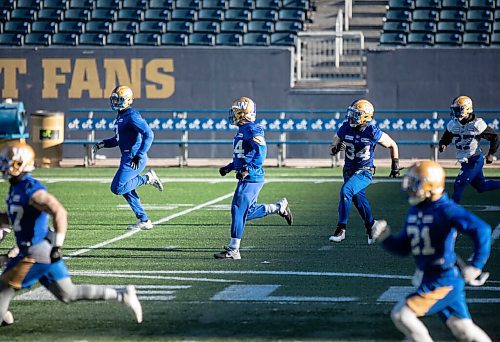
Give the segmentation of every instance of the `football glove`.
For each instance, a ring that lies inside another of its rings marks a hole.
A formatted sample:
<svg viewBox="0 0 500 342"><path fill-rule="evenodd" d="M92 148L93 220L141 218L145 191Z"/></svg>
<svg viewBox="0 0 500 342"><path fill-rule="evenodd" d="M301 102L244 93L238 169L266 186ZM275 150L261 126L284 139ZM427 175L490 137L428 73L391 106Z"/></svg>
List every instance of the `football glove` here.
<svg viewBox="0 0 500 342"><path fill-rule="evenodd" d="M346 147L345 142L342 141L335 145L330 145L330 155L334 156L340 152L341 151L345 150Z"/></svg>
<svg viewBox="0 0 500 342"><path fill-rule="evenodd" d="M93 145L92 150L93 154L97 154L95 153L100 149L104 148L104 142L100 141L102 142L99 142Z"/></svg>
<svg viewBox="0 0 500 342"><path fill-rule="evenodd" d="M488 154L486 157L486 164L492 164L497 158L492 154Z"/></svg>
<svg viewBox="0 0 500 342"><path fill-rule="evenodd" d="M4 240L4 239L8 234L9 232L10 234L11 230L10 228L0 228L0 242Z"/></svg>
<svg viewBox="0 0 500 342"><path fill-rule="evenodd" d="M132 159L130 165L134 170L138 169L141 157L139 155L135 155Z"/></svg>
<svg viewBox="0 0 500 342"><path fill-rule="evenodd" d="M222 167L220 168L219 169L219 174L222 176L224 176L228 174L230 172L225 168L227 167Z"/></svg>
<svg viewBox="0 0 500 342"><path fill-rule="evenodd" d="M391 171L389 177L395 178L399 176L400 175L400 171L401 169L399 167L399 159L397 158L393 158L395 159L392 159L391 167Z"/></svg>
<svg viewBox="0 0 500 342"><path fill-rule="evenodd" d="M439 146L439 152L443 152L445 151L447 146L443 144L442 144L440 145Z"/></svg>
<svg viewBox="0 0 500 342"><path fill-rule="evenodd" d="M462 275L466 283L466 284L470 285L472 283L480 276L482 272L480 269L470 265L464 266L466 267L461 268Z"/></svg>
<svg viewBox="0 0 500 342"><path fill-rule="evenodd" d="M247 168L243 168L239 170L236 173L236 178L239 180L243 179L247 176L248 176L249 173Z"/></svg>
<svg viewBox="0 0 500 342"><path fill-rule="evenodd" d="M54 246L51 251L50 255L51 263L54 263L62 259L62 248L57 246Z"/></svg>
<svg viewBox="0 0 500 342"><path fill-rule="evenodd" d="M377 241L382 241L384 240L391 235L391 231L390 228L385 220L377 220L373 226L372 225L371 230L372 238Z"/></svg>

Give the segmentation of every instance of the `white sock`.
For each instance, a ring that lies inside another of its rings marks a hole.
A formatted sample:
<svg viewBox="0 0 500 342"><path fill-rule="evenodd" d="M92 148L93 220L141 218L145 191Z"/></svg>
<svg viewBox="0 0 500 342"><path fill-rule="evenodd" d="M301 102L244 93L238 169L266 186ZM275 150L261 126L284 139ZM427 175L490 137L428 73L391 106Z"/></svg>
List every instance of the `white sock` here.
<svg viewBox="0 0 500 342"><path fill-rule="evenodd" d="M241 239L235 238L231 238L229 243L229 247L232 249L234 249L238 250L240 247L240 243Z"/></svg>
<svg viewBox="0 0 500 342"><path fill-rule="evenodd" d="M123 295L119 295L118 291L115 289L110 287L106 287L104 291L104 299L107 300L113 300L115 299L121 302Z"/></svg>
<svg viewBox="0 0 500 342"><path fill-rule="evenodd" d="M280 207L279 203L275 203L277 204L267 204L265 205L266 213L269 214L275 214L279 211Z"/></svg>

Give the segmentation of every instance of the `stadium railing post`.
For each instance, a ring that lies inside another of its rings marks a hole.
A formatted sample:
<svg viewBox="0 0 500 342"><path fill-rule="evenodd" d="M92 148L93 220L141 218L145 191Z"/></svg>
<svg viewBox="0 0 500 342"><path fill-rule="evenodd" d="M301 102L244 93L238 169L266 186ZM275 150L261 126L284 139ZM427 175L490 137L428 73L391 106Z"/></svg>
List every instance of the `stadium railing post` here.
<svg viewBox="0 0 500 342"><path fill-rule="evenodd" d="M280 134L280 144L278 144L278 167L286 166L286 147L287 149L286 143L287 137L287 133L282 130ZM286 113L285 112L281 112L280 114L280 118L283 122L286 117Z"/></svg>
<svg viewBox="0 0 500 342"><path fill-rule="evenodd" d="M84 144L85 152L86 152L84 158L84 166L87 167L95 165L94 155L92 150L93 148L92 143L95 139L95 130L93 129L87 132L87 140L89 143L85 145ZM89 111L88 115L88 119L91 121L93 119L94 113L93 111Z"/></svg>
<svg viewBox="0 0 500 342"><path fill-rule="evenodd" d="M436 162L438 159L438 141L439 133L437 129L435 129L433 135L432 140L433 144L431 146L431 159L435 160ZM438 117L438 113L433 111L432 116L434 123L436 122ZM436 127L435 124L434 127Z"/></svg>

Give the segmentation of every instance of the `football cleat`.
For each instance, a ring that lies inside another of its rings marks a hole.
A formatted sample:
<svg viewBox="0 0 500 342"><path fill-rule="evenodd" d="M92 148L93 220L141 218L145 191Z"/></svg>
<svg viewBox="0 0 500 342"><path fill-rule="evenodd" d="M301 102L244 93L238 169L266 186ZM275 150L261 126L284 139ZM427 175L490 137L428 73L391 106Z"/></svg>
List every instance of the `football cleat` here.
<svg viewBox="0 0 500 342"><path fill-rule="evenodd" d="M151 221L149 220L145 221L141 221L139 218L136 223L127 227L128 230L140 230L138 229L145 230L149 230L153 228L153 225Z"/></svg>
<svg viewBox="0 0 500 342"><path fill-rule="evenodd" d="M290 227L293 223L293 215L289 206L288 202L286 198L282 198L278 203L278 204L280 208L278 212L279 215L284 218Z"/></svg>
<svg viewBox="0 0 500 342"><path fill-rule="evenodd" d="M241 256L239 252L239 249L235 249L228 247L225 246L223 251L219 253L215 253L214 256L214 258L219 259L232 259L237 260L241 259Z"/></svg>
<svg viewBox="0 0 500 342"><path fill-rule="evenodd" d="M10 311L6 311L2 319L2 324L1 322L0 326L4 326L11 325L14 323L14 318L11 312Z"/></svg>
<svg viewBox="0 0 500 342"><path fill-rule="evenodd" d="M368 245L371 245L375 243L375 240L372 235L372 228L379 222L376 220L374 220L373 224L371 226L367 227L366 228L367 239Z"/></svg>
<svg viewBox="0 0 500 342"><path fill-rule="evenodd" d="M330 242L340 242L345 239L345 228L339 227L337 227L334 233L329 239Z"/></svg>
<svg viewBox="0 0 500 342"><path fill-rule="evenodd" d="M161 179L158 177L153 169L149 169L149 171L144 175L146 175L148 179L147 184L151 185L157 189L161 192L164 190L163 185Z"/></svg>
<svg viewBox="0 0 500 342"><path fill-rule="evenodd" d="M142 308L141 304L137 296L135 286L131 285L129 285L124 289L123 294L123 302L126 306L130 308L132 312L137 323L142 323L143 319L143 315Z"/></svg>

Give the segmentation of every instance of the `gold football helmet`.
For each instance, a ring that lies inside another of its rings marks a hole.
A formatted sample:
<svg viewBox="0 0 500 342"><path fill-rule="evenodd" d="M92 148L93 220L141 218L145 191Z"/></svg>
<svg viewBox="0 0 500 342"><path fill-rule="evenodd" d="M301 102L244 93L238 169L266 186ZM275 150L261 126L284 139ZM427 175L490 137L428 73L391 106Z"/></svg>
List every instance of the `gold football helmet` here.
<svg viewBox="0 0 500 342"><path fill-rule="evenodd" d="M467 118L473 111L473 106L471 98L467 96L457 96L453 101L451 107L450 105L451 111L451 115L455 118L459 120L461 120Z"/></svg>
<svg viewBox="0 0 500 342"><path fill-rule="evenodd" d="M445 173L441 165L436 162L429 160L424 160L416 163L411 166L403 177L402 184L402 190L408 193L409 197L408 201L412 205L416 205L426 200L434 201L440 198L444 190L445 180Z"/></svg>
<svg viewBox="0 0 500 342"><path fill-rule="evenodd" d="M360 99L355 101L348 107L347 112L347 118L351 127L356 127L362 125L367 124L373 119L374 111L374 106L368 100Z"/></svg>
<svg viewBox="0 0 500 342"><path fill-rule="evenodd" d="M232 102L231 107L229 111L229 120L230 124L240 126L247 122L254 122L256 118L256 106L253 100L247 97L240 97Z"/></svg>
<svg viewBox="0 0 500 342"><path fill-rule="evenodd" d="M0 151L0 168L4 179L9 179L13 177L16 177L25 172L32 172L35 168L34 164L35 158L35 154L33 148L24 142L13 141L5 144Z"/></svg>
<svg viewBox="0 0 500 342"><path fill-rule="evenodd" d="M127 86L117 86L112 92L110 99L111 108L114 110L123 110L129 107L132 103L134 99L132 89Z"/></svg>

